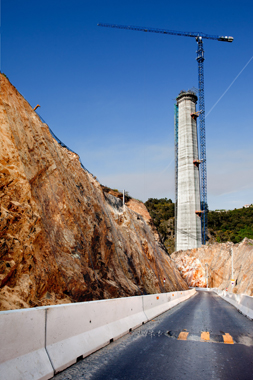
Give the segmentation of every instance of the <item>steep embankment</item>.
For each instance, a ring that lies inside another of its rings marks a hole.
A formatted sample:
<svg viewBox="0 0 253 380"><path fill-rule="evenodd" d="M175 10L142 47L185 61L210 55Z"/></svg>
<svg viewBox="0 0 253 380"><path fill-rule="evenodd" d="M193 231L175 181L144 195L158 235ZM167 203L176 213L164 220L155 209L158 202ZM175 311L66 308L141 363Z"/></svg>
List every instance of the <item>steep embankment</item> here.
<svg viewBox="0 0 253 380"><path fill-rule="evenodd" d="M189 286L206 287L207 282L206 278L208 274L208 283L209 287L216 287L222 289L227 289L236 293L242 293L253 296L253 240L245 238L240 244L233 244L232 242L222 243L217 243L200 247L201 248L175 252L170 256L179 270L182 276L187 282ZM232 249L233 251L233 268L234 266L233 276L236 281L236 285L233 289L230 283L232 271Z"/></svg>
<svg viewBox="0 0 253 380"><path fill-rule="evenodd" d="M163 251L146 220L146 209L142 217L140 209L133 211L134 207L139 207L138 202L123 210L122 201L110 194L104 193L101 186L92 175L82 169L77 155L60 146L52 137L47 125L43 123L25 100L3 75L0 75L0 88L1 92L0 107L0 201L0 310L70 302L135 295L188 288L170 259Z"/></svg>

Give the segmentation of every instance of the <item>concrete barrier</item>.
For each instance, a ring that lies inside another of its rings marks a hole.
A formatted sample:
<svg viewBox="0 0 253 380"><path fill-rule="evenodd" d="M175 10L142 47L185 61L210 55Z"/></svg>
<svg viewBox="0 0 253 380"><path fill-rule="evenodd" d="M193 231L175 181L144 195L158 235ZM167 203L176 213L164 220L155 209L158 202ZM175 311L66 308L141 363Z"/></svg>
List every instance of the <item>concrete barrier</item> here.
<svg viewBox="0 0 253 380"><path fill-rule="evenodd" d="M164 312L195 294L195 289L186 291L104 300L27 309L0 312L0 380L45 380L51 378L56 373L63 370L77 361L106 345L144 323Z"/></svg>
<svg viewBox="0 0 253 380"><path fill-rule="evenodd" d="M248 295L240 294L230 293L224 290L216 289L218 288L215 288L211 289L223 299L234 306L237 309L244 315L250 319L253 319L253 297Z"/></svg>
<svg viewBox="0 0 253 380"><path fill-rule="evenodd" d="M171 308L180 303L186 300L196 294L196 290L194 289L190 289L192 290L182 291L178 291L173 293L169 293L171 294L171 298L170 307Z"/></svg>
<svg viewBox="0 0 253 380"><path fill-rule="evenodd" d="M156 294L143 296L143 309L145 314L147 318L147 320L150 320L160 314L168 310L169 304L171 300L171 293L165 293L163 294Z"/></svg>
<svg viewBox="0 0 253 380"><path fill-rule="evenodd" d="M47 308L47 324L46 333L47 349L56 373L76 362L77 358L86 356L106 345L111 341L120 337L143 323L147 322L147 318L143 312L142 297L140 296L88 302L83 303L54 306Z"/></svg>
<svg viewBox="0 0 253 380"><path fill-rule="evenodd" d="M50 361L45 349L45 310L36 309L25 309L0 312L0 380L27 380L50 379L54 374Z"/></svg>
<svg viewBox="0 0 253 380"><path fill-rule="evenodd" d="M208 291L213 291L213 288L208 288L194 287L195 290L200 291L205 291L210 292Z"/></svg>
<svg viewBox="0 0 253 380"><path fill-rule="evenodd" d="M191 289L193 290L184 291L180 291L168 293L159 294L143 296L143 308L144 312L147 317L148 321L155 317L168 310L187 299L194 295L196 293L195 289Z"/></svg>
<svg viewBox="0 0 253 380"><path fill-rule="evenodd" d="M240 309L239 309L242 313L243 314L247 316L248 318L253 320L253 296L241 295L241 300L240 298L239 305Z"/></svg>

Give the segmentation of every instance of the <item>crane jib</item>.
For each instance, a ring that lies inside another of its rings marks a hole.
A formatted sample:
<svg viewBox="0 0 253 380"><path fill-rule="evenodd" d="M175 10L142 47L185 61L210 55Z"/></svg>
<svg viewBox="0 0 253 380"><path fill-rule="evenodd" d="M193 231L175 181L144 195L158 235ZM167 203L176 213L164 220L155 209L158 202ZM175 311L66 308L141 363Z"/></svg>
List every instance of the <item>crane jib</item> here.
<svg viewBox="0 0 253 380"><path fill-rule="evenodd" d="M99 26L113 28L123 29L147 32L165 34L183 36L198 38L198 37L202 37L202 39L209 39L227 42L232 42L234 37L228 36L208 35L208 34L200 32L188 32L169 30L165 29L153 28L148 28L139 26L135 26L119 25L114 24L98 23L97 25Z"/></svg>

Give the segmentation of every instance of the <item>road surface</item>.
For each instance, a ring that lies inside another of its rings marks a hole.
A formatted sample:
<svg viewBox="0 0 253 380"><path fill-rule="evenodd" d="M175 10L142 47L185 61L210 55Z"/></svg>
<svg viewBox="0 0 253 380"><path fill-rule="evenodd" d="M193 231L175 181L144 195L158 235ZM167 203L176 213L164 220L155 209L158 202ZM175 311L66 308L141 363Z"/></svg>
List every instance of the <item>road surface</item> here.
<svg viewBox="0 0 253 380"><path fill-rule="evenodd" d="M231 305L213 293L199 291L196 295L146 324L79 362L55 376L53 380L182 380L207 380L211 379L218 380L253 380L253 322L242 315Z"/></svg>

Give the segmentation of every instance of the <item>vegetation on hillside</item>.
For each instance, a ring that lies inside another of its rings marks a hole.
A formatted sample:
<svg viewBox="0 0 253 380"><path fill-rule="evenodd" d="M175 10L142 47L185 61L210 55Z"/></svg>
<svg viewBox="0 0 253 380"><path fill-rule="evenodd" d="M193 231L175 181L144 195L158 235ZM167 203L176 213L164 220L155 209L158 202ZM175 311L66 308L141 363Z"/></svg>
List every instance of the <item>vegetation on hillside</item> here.
<svg viewBox="0 0 253 380"><path fill-rule="evenodd" d="M0 71L1 74L9 80L9 79L6 74Z"/></svg>
<svg viewBox="0 0 253 380"><path fill-rule="evenodd" d="M220 242L231 241L234 243L238 243L246 237L252 239L253 239L253 206L250 207L225 211L209 211L208 216L208 229L211 236L214 236L216 241Z"/></svg>
<svg viewBox="0 0 253 380"><path fill-rule="evenodd" d="M242 241L245 237L253 239L253 205L252 207L225 211L226 210L208 211L208 237L210 242L224 242L229 241L236 243ZM150 198L145 204L160 235L161 239L169 254L174 251L174 204L171 199L163 198L162 199Z"/></svg>
<svg viewBox="0 0 253 380"><path fill-rule="evenodd" d="M101 186L104 193L108 193L122 200L123 200L123 193L117 189L112 189L106 186L102 185ZM128 191L125 191L125 201L126 203L131 199L133 198L129 195Z"/></svg>
<svg viewBox="0 0 253 380"><path fill-rule="evenodd" d="M153 198L149 198L145 203L151 217L152 217L154 224L158 231L162 242L165 246L169 254L174 251L174 204L171 199L164 198L160 199Z"/></svg>

